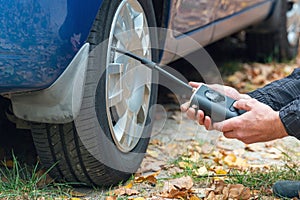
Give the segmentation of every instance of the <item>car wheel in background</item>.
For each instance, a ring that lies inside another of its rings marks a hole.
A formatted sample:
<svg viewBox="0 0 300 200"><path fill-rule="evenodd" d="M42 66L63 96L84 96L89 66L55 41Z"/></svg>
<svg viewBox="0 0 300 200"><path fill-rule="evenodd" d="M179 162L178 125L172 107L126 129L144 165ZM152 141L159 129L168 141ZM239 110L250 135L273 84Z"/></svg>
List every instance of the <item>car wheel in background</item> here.
<svg viewBox="0 0 300 200"><path fill-rule="evenodd" d="M247 32L246 38L246 42L248 50L249 55L251 59L262 61L269 61L276 60L280 61L293 59L297 55L298 51L299 42L300 22L300 0L278 0L276 3L276 8L274 11L273 15L278 17L271 18L271 30L265 30L256 32L255 29ZM265 26L269 28L267 23L263 23L261 27Z"/></svg>
<svg viewBox="0 0 300 200"><path fill-rule="evenodd" d="M51 172L51 176L73 182L84 183L91 185L99 185L106 186L118 183L129 178L139 167L148 146L151 128L151 106L156 103L157 91L157 85L152 83L156 80L158 74L143 66L138 62L113 51L110 46L116 46L136 53L143 57L156 60L158 56L156 52L150 49L157 43L156 33L149 28L155 25L155 17L151 2L146 0L128 0L118 1L105 0L99 11L91 31L88 41L91 45L90 53L82 106L79 115L72 123L64 124L32 124L32 133L34 142L42 164L48 168L54 166Z"/></svg>

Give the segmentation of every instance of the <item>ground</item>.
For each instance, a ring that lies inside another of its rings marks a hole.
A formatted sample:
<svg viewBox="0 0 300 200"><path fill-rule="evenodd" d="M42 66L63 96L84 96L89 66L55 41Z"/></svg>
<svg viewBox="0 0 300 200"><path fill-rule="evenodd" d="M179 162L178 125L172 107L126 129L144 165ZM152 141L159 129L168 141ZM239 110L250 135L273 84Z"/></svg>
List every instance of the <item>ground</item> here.
<svg viewBox="0 0 300 200"><path fill-rule="evenodd" d="M114 199L118 198L139 199L159 199L168 198L201 199L275 199L271 191L271 186L278 178L290 178L288 174L292 171L292 178L299 177L299 173L294 174L293 170L299 171L300 143L297 139L290 137L269 142L247 145L237 140L225 138L219 131L208 131L194 121L189 120L184 113L180 113L179 105L188 100L190 94L180 93L175 95L164 88L160 88L160 96L159 101L163 106L158 109L155 115L155 121L149 148L140 169L130 181L108 191L103 191L102 195L92 192L84 191L88 197L93 199L102 198ZM300 64L299 56L293 62L283 63L276 63L272 62L266 64L243 61L244 51L237 51L236 47L229 50L223 46L229 41L224 41L213 48L226 49L220 57L212 57L218 65L230 65L231 71L220 69L224 80L225 84L233 86L241 92L246 92L262 86L270 82L288 75L295 68ZM177 66L187 64L182 61L176 64L175 68L180 71ZM240 52L233 55L232 52ZM208 52L213 56L213 52Z"/></svg>
<svg viewBox="0 0 300 200"><path fill-rule="evenodd" d="M215 131L208 131L194 121L188 119L185 114L180 112L179 104L188 100L190 94L180 92L175 95L164 88L160 88L159 101L160 105L155 114L152 135L149 147L139 170L129 181L109 189L85 188L75 187L71 195L74 199L136 199L134 200L171 198L188 199L274 199L270 189L273 182L279 178L300 177L299 172L300 142L294 138L290 137L270 142L247 145L237 140L223 138L222 133ZM285 63L269 63L265 64L248 62L243 60L244 52L236 49L224 48L224 41L211 49L207 49L219 68L226 84L236 87L239 91L244 92L260 87L271 81L284 77L300 64L300 55L293 62ZM0 154L1 159L12 160L11 148L21 161L31 164L36 162L36 154L29 134L12 133L1 139ZM175 69L180 71L179 67L186 64L185 62L173 63ZM222 57L214 57L215 48L219 51L226 50L216 54ZM197 80L196 76L188 76L187 80ZM192 72L180 72L184 74L192 74Z"/></svg>

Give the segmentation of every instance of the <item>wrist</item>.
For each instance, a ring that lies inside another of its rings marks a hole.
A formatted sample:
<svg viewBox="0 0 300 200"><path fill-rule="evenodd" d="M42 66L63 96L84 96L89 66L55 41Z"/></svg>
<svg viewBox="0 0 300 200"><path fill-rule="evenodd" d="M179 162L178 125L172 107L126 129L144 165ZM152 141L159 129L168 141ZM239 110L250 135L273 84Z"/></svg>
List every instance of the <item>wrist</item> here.
<svg viewBox="0 0 300 200"><path fill-rule="evenodd" d="M275 131L277 132L274 134L278 134L279 137L277 138L282 138L288 136L288 134L282 121L280 117L280 116L279 112L275 112L275 123L274 123L276 126L277 127Z"/></svg>

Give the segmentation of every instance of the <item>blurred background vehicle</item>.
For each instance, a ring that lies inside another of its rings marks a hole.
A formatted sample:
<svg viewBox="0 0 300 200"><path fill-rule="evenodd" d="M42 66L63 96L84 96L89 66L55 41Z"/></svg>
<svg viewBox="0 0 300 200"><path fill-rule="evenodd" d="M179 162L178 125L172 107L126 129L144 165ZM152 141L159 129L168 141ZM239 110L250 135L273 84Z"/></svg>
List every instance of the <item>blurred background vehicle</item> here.
<svg viewBox="0 0 300 200"><path fill-rule="evenodd" d="M151 106L157 102L157 82L158 74L143 67L137 62L111 50L111 46L116 46L161 63L167 64L183 56L198 50L200 46L205 46L242 30L246 32L246 44L253 59L260 59L266 56L271 56L280 60L291 59L298 53L300 13L300 0L218 0L206 1L198 0L162 1L148 0L108 0L82 1L78 0L42 1L27 0L23 1L10 1L0 0L0 29L0 58L1 134L5 134L4 125L8 120L15 124L16 128L30 130L38 154L43 165L48 168L53 167L50 174L55 178L73 182L81 182L90 185L108 185L115 184L127 179L138 169L148 145L152 124L151 117L153 110ZM197 42L189 43L190 38Z"/></svg>

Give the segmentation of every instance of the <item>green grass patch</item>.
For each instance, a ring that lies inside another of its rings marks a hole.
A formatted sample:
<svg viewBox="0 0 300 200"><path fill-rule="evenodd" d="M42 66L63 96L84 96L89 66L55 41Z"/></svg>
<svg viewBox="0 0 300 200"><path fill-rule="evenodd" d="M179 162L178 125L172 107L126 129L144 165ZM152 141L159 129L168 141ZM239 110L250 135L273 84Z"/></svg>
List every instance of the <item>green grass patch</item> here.
<svg viewBox="0 0 300 200"><path fill-rule="evenodd" d="M229 174L236 175L240 175L238 176L232 176L228 177L226 181L229 183L233 183L235 184L239 183L243 185L252 189L256 189L265 188L271 187L276 181L283 180L300 180L300 167L295 165L289 165L287 164L281 167L275 166L271 166L270 169L261 169L253 171L249 170L245 171L232 170Z"/></svg>
<svg viewBox="0 0 300 200"><path fill-rule="evenodd" d="M26 165L22 165L18 162L17 158L13 155L12 165L7 167L7 162L3 162L3 164L0 168L0 198L11 199L37 199L43 197L46 199L52 199L56 197L70 197L71 185L64 183L56 183L53 181L49 181L49 177L46 176L52 168L44 172L40 170L39 163L31 167Z"/></svg>
<svg viewBox="0 0 300 200"><path fill-rule="evenodd" d="M184 176L191 176L197 184L206 183L210 180L211 183L216 178L222 178L226 183L231 184L242 184L246 187L248 187L252 190L259 190L270 189L275 182L281 180L300 180L300 166L288 158L290 157L286 155L285 165L281 166L272 166L252 169L251 168L241 170L241 169L228 168L227 166L223 166L224 169L229 172L226 174L221 174L209 173L206 175L198 175L194 172L200 167L205 166L210 173L209 169L214 167L217 165L210 163L206 162L201 159L198 161L194 162L187 158L183 156L179 157L170 164L172 164L182 169L182 172L174 174L172 178L178 178Z"/></svg>

